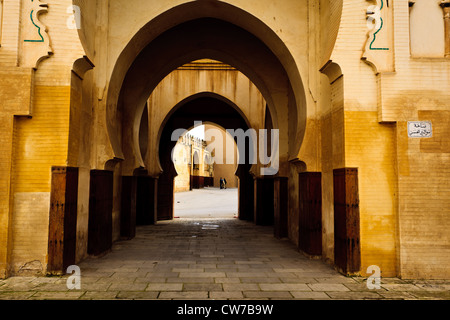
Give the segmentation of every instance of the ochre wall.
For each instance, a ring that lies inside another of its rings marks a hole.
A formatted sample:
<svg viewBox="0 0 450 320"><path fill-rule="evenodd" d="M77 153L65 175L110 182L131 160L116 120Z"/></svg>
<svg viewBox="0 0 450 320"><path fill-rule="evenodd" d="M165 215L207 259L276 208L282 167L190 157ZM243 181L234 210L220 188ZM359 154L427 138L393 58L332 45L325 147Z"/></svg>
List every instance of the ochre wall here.
<svg viewBox="0 0 450 320"><path fill-rule="evenodd" d="M11 241L12 247L10 259L11 267L11 272L16 273L29 270L34 271L45 271L48 240L51 172L51 166L66 166L68 143L68 134L70 95L70 87L58 86L36 86L34 90L34 98L32 118L22 117L16 117L15 126L12 177L13 186L12 191L13 216L11 222Z"/></svg>

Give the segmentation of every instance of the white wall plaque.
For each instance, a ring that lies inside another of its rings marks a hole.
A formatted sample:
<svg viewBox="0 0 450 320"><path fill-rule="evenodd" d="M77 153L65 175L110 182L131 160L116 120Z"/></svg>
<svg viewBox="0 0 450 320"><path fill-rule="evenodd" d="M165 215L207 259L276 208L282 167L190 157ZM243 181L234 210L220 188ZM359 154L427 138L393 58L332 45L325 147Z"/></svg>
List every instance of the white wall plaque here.
<svg viewBox="0 0 450 320"><path fill-rule="evenodd" d="M431 138L432 136L432 123L429 121L412 121L408 122L408 136L411 138Z"/></svg>

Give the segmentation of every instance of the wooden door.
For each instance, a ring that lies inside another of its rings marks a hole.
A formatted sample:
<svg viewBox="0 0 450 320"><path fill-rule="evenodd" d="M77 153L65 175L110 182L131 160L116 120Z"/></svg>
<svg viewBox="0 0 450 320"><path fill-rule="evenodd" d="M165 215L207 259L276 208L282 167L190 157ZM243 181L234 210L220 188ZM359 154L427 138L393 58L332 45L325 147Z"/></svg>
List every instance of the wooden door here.
<svg viewBox="0 0 450 320"><path fill-rule="evenodd" d="M52 167L51 193L50 200L49 225L48 260L47 271L50 273L59 273L64 272L69 265L75 264L76 256L76 237L77 215L78 183L78 168L68 167Z"/></svg>
<svg viewBox="0 0 450 320"><path fill-rule="evenodd" d="M360 228L359 205L358 176L358 170L355 168L334 169L334 223L335 245L335 264L344 274L352 274L360 271Z"/></svg>
<svg viewBox="0 0 450 320"><path fill-rule="evenodd" d="M321 173L315 172L305 172L299 174L299 249L310 255L319 256L322 254L322 196Z"/></svg>

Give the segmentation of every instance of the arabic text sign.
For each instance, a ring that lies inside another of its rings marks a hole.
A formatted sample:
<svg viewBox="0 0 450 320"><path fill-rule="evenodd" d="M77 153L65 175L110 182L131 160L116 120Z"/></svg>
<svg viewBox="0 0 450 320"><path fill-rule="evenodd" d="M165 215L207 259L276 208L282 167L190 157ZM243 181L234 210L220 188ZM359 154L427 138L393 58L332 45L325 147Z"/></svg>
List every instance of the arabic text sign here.
<svg viewBox="0 0 450 320"><path fill-rule="evenodd" d="M432 137L432 123L429 121L412 121L408 122L408 136L411 138L428 138Z"/></svg>

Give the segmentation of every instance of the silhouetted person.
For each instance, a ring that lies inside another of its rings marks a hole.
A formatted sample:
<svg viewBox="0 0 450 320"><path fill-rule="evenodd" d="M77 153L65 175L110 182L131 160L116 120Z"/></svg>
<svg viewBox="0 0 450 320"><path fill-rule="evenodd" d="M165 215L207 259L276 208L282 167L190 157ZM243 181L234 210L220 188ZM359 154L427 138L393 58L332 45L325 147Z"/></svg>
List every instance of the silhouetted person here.
<svg viewBox="0 0 450 320"><path fill-rule="evenodd" d="M224 184L223 180L225 179L221 178L220 179L220 189L223 189L223 182Z"/></svg>

